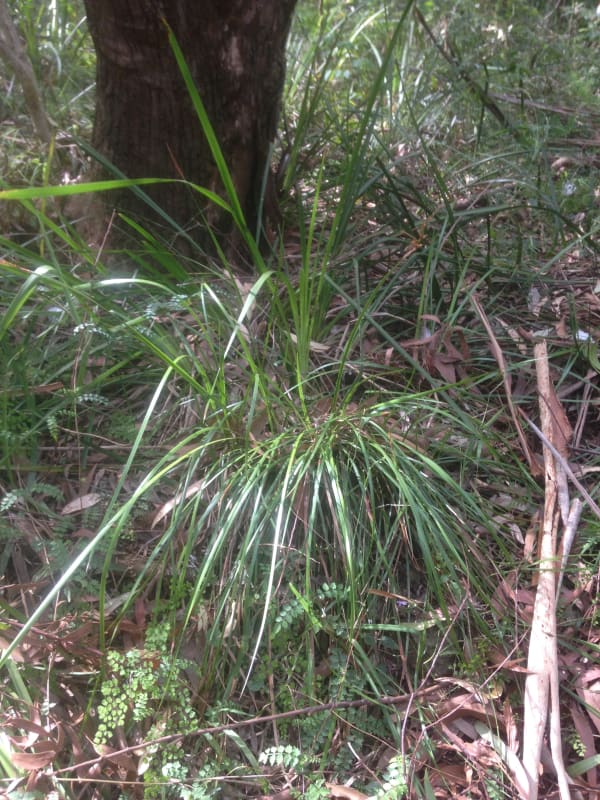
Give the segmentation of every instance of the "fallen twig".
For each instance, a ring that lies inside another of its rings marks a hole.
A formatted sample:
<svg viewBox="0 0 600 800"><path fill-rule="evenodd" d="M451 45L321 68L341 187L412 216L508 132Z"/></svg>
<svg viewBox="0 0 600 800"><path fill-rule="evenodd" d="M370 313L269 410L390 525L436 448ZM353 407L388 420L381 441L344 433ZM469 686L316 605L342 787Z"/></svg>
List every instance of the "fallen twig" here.
<svg viewBox="0 0 600 800"><path fill-rule="evenodd" d="M528 800L537 800L539 784L541 753L548 715L550 722L550 742L553 762L556 772L561 800L570 800L569 780L563 763L560 721L558 664L556 637L556 594L558 503L559 472L562 468L561 461L554 455L560 453L553 443L551 448L545 444L560 440L560 433L548 399L554 395L549 372L546 343L544 339L534 346L542 433L544 437L545 498L539 562L538 581L532 621L525 688L523 739L523 764L529 780Z"/></svg>
<svg viewBox="0 0 600 800"><path fill-rule="evenodd" d="M368 706L388 706L412 703L416 697L423 697L440 692L440 687L435 685L402 695L367 698L349 701L338 701L310 706L281 713L255 717L225 724L198 729L182 734L170 734L113 751L106 755L101 755L95 758L56 770L49 774L53 776L82 769L132 753L138 754L143 750L157 745L172 744L192 737L213 735L254 725L259 725L331 711Z"/></svg>
<svg viewBox="0 0 600 800"><path fill-rule="evenodd" d="M567 461L554 446L541 430L537 427L520 408L519 413L546 447L558 461L565 472L582 496L596 516L600 519L600 508L583 485L578 479Z"/></svg>

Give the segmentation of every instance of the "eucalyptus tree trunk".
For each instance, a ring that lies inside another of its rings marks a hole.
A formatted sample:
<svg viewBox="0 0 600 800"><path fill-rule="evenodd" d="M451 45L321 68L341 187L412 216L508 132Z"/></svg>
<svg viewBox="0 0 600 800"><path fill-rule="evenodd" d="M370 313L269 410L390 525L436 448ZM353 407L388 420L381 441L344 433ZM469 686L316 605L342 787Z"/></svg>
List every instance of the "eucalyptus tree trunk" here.
<svg viewBox="0 0 600 800"><path fill-rule="evenodd" d="M183 178L223 195L223 189L205 137L195 113L167 37L166 20L180 46L218 138L249 225L256 224L263 181L268 167L270 144L275 136L285 72L285 45L296 0L91 0L85 0L88 22L97 54L96 113L92 145L109 161L128 177ZM218 208L184 185L158 184L147 191L160 207L199 242L207 242L206 225L210 225L218 235L227 234L230 222ZM150 211L130 191L110 198L111 204L148 218Z"/></svg>

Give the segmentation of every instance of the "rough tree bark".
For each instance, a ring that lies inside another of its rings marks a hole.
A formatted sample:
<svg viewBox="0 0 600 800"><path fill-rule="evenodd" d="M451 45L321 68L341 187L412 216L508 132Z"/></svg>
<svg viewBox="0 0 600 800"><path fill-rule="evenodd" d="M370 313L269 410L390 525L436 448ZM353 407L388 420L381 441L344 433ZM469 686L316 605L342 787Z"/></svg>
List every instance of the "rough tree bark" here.
<svg viewBox="0 0 600 800"><path fill-rule="evenodd" d="M97 150L129 177L183 178L222 194L218 174L167 38L164 18L177 38L225 155L243 209L250 227L256 223L258 203L269 155L270 144L275 135L285 71L285 45L296 0L91 0L85 0L89 27L97 54L96 115L92 142ZM221 234L227 232L229 222L214 206L210 209L198 194L178 184L160 184L147 191L156 202L197 240L206 243L206 222ZM110 200L121 208L148 217L148 211L130 191Z"/></svg>

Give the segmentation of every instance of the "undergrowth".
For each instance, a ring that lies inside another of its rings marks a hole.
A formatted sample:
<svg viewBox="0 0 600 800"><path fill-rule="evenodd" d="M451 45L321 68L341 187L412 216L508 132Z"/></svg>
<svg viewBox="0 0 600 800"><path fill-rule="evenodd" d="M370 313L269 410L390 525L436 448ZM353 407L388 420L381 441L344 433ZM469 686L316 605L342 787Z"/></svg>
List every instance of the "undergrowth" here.
<svg viewBox="0 0 600 800"><path fill-rule="evenodd" d="M350 782L368 797L513 796L502 746L520 713L538 509L544 495L517 432L507 396L530 419L537 419L532 343L536 334L548 337L556 386L577 435L572 452L585 477L596 465L598 165L590 135L600 112L594 87L596 19L587 4L490 3L485 10L461 3L353 6L333 3L301 5L291 37L282 137L275 147L282 171L284 226L270 252L260 251L237 213L235 195L227 199L254 263L252 277L197 252L183 257L149 231L121 217L132 244L115 254L90 249L54 199L75 196L84 187L65 182L51 152L40 173L33 162L2 173L13 189L0 192L3 215L0 345L0 540L2 681L0 763L8 796L128 796L203 798L283 793L327 798ZM581 664L597 657L598 520L586 518L566 577L577 619L564 607L559 624L569 690L583 709ZM88 129L86 54L77 76L51 71L61 124L73 132ZM79 39L75 9L65 6L65 25L44 27L58 54ZM573 736L566 757L576 773L592 754ZM569 70L556 73L556 52L569 52ZM23 28L31 37L32 5L24 4ZM224 177L228 170L217 147L212 153ZM59 99L80 96L67 115ZM10 93L11 122L18 118L18 99ZM462 724L457 704L475 714ZM540 453L534 434L526 430L529 447ZM204 107L189 89L201 120ZM540 35L531 41L531 17Z"/></svg>

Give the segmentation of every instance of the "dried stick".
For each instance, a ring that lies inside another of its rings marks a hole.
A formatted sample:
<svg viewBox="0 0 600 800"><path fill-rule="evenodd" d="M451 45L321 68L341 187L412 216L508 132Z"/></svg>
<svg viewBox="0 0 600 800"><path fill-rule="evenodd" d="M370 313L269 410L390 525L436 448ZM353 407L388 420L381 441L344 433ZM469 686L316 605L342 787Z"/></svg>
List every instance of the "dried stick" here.
<svg viewBox="0 0 600 800"><path fill-rule="evenodd" d="M550 716L550 740L553 763L556 770L561 800L570 800L569 782L563 762L560 723L558 666L556 635L556 586L557 528L559 517L557 510L558 493L557 488L559 481L554 447L544 446L545 496L537 590L535 599L528 659L528 674L526 679L523 736L523 764L529 780L529 791L527 800L537 800L538 795L541 753L548 715ZM555 421L547 400L554 390L550 380L546 342L542 341L536 344L534 349L539 397L541 428L545 442L552 443L555 438Z"/></svg>

